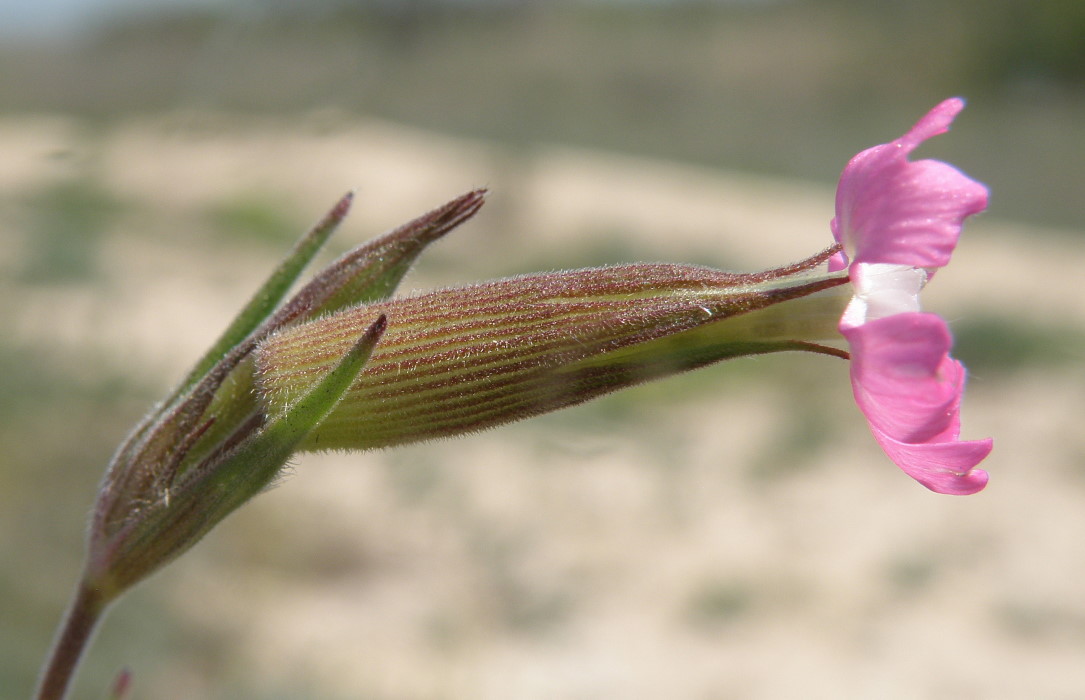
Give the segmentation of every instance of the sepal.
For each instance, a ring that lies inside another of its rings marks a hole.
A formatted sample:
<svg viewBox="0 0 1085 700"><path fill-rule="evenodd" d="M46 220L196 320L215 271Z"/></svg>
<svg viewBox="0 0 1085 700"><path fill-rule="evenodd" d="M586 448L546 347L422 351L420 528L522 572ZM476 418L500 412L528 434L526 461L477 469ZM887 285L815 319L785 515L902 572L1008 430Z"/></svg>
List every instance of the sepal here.
<svg viewBox="0 0 1085 700"><path fill-rule="evenodd" d="M91 527L86 581L108 600L183 553L226 516L272 483L288 460L308 434L326 418L361 371L386 328L386 318L380 315L332 368L313 384L309 390L272 420L256 412L200 464L181 475L154 500L147 501L145 494L115 494L99 503L124 505L123 519L95 517L96 524L113 524L108 528Z"/></svg>

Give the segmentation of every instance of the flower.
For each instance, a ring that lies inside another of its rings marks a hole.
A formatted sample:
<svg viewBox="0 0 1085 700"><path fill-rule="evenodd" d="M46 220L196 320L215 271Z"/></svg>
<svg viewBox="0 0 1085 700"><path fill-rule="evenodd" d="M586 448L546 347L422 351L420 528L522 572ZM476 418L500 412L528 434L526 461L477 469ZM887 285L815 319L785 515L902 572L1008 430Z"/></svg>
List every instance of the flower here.
<svg viewBox="0 0 1085 700"><path fill-rule="evenodd" d="M937 105L900 139L862 151L850 161L841 174L836 197L836 215L830 224L835 238L845 249L830 261L830 270L848 269L855 295L842 316L839 329L849 343L852 357L850 372L854 396L882 450L906 473L934 492L969 495L985 488L988 472L975 468L992 450L992 439L959 441L960 407L966 371L949 353L953 341L946 323L940 316L920 312L918 294L937 269L948 263L965 219L987 208L987 188L945 163L932 160L908 161L909 154L925 140L946 131L965 103L956 97Z"/></svg>
<svg viewBox="0 0 1085 700"><path fill-rule="evenodd" d="M937 268L947 264L965 218L986 208L986 189L943 162L906 160L925 139L945 131L964 103L951 99L936 107L902 138L856 155L841 176L832 228L837 245L797 263L759 273L739 274L692 265L644 263L529 275L397 298L391 295L421 250L478 212L486 192L472 191L339 258L288 299L289 288L346 214L353 198L348 194L299 242L178 386L138 424L113 457L91 513L83 575L42 674L37 698L63 698L94 627L113 599L190 548L228 514L275 482L292 455L303 451L386 447L470 432L570 406L632 385L740 356L799 350L846 358L850 355L834 345L842 334L851 347L851 380L857 402L882 448L904 471L934 491L963 494L983 489L988 475L975 467L991 451L991 440L958 441L964 367L948 355L952 340L943 319L919 312L918 293Z"/></svg>
<svg viewBox="0 0 1085 700"><path fill-rule="evenodd" d="M935 270L947 263L965 218L986 208L986 189L943 162L906 160L922 141L945 130L964 103L952 99L936 107L902 138L856 155L842 173L832 228L838 245L798 263L759 273L739 274L690 265L640 263L524 276L396 298L390 295L422 249L477 213L485 198L481 189L467 194L341 257L283 303L288 288L346 213L352 197L346 196L300 242L178 388L134 430L111 464L92 517L86 580L107 600L183 552L230 512L274 481L289 457L298 451L384 447L462 434L570 406L634 384L738 356L793 350L848 356L823 342L845 337L851 348L851 379L857 401L882 448L906 472L936 492L971 493L984 487L988 475L974 468L991 450L991 441L958 441L964 368L948 355L952 339L942 318L919 312L918 293Z"/></svg>

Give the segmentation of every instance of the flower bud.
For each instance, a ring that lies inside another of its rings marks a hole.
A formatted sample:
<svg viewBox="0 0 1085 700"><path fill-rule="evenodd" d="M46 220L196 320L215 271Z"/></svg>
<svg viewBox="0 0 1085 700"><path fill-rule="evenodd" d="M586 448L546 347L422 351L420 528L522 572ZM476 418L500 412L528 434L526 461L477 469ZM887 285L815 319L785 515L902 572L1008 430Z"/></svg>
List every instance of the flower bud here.
<svg viewBox="0 0 1085 700"><path fill-rule="evenodd" d="M817 271L836 248L795 265L757 274L734 274L702 267L668 264L638 264L523 276L359 306L274 333L255 350L256 392L271 417L289 408L347 349L358 332L378 316L388 317L388 329L363 372L333 411L300 445L302 450L363 449L395 445L470 432L587 401L614 390L736 356L791 350L808 350L847 357L844 353L816 342L840 337L836 325L849 293L827 291L846 283L844 275Z"/></svg>

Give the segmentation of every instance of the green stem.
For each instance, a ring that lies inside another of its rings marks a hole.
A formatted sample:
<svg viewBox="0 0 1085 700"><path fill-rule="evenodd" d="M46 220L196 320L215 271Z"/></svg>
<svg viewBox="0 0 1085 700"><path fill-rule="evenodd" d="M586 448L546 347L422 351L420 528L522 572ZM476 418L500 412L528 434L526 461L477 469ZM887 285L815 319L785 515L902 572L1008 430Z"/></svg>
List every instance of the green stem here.
<svg viewBox="0 0 1085 700"><path fill-rule="evenodd" d="M101 592L81 582L71 603L40 677L35 700L63 700L82 656L88 645L98 622L107 607L109 601Z"/></svg>

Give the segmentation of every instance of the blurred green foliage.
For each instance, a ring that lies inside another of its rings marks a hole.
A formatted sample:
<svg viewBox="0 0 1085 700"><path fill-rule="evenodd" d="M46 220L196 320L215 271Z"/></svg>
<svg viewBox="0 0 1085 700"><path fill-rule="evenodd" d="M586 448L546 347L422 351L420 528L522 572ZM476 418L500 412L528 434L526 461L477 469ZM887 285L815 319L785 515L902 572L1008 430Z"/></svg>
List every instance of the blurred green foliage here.
<svg viewBox="0 0 1085 700"><path fill-rule="evenodd" d="M687 606L685 618L690 626L711 633L718 633L719 627L738 622L749 613L756 599L756 594L746 583L735 580L713 580L703 581L691 594Z"/></svg>
<svg viewBox="0 0 1085 700"><path fill-rule="evenodd" d="M88 379L82 363L102 365L90 357L68 358L54 348L27 348L14 346L0 341L0 442L4 447L4 458L0 466L0 560L0 598L5 601L0 642L0 689L30 689L42 656L53 633L51 626L60 614L57 604L69 593L82 557L80 533L98 480L116 442L142 409L131 400L138 391L118 376L99 370L97 377ZM92 664L87 671L98 688L104 688L117 668ZM110 642L119 648L122 636Z"/></svg>
<svg viewBox="0 0 1085 700"><path fill-rule="evenodd" d="M285 250L297 239L303 228L282 206L263 196L253 194L231 198L214 204L207 209L207 218L212 228L221 239L236 239L277 246Z"/></svg>
<svg viewBox="0 0 1085 700"><path fill-rule="evenodd" d="M1056 327L1023 320L1009 320L1005 317L983 316L978 314L954 324L956 354L965 361L972 375L979 377L1022 371L1038 365L1050 368L1079 366L1083 356L1081 348L1085 347L1085 330L1069 324Z"/></svg>
<svg viewBox="0 0 1085 700"><path fill-rule="evenodd" d="M73 44L0 46L2 110L60 111L105 120L130 113L193 107L236 111L302 113L329 107L445 131L519 143L561 142L829 181L840 171L841 155L886 138L887 123L903 129L938 100L960 93L976 105L959 120L968 127L938 151L993 187L995 212L1039 221L1076 225L1085 219L1079 192L1085 173L1085 6L1076 0L921 0L905 3L872 3L853 0L794 0L790 2L570 3L458 3L448 2L362 3L325 0L317 3L249 3L247 12L143 14L106 24Z"/></svg>
<svg viewBox="0 0 1085 700"><path fill-rule="evenodd" d="M28 227L28 252L24 259L20 276L24 282L39 284L69 283L91 281L97 276L97 249L103 237L115 220L120 208L118 202L89 179L80 178L60 182L37 193L27 207L32 218Z"/></svg>

